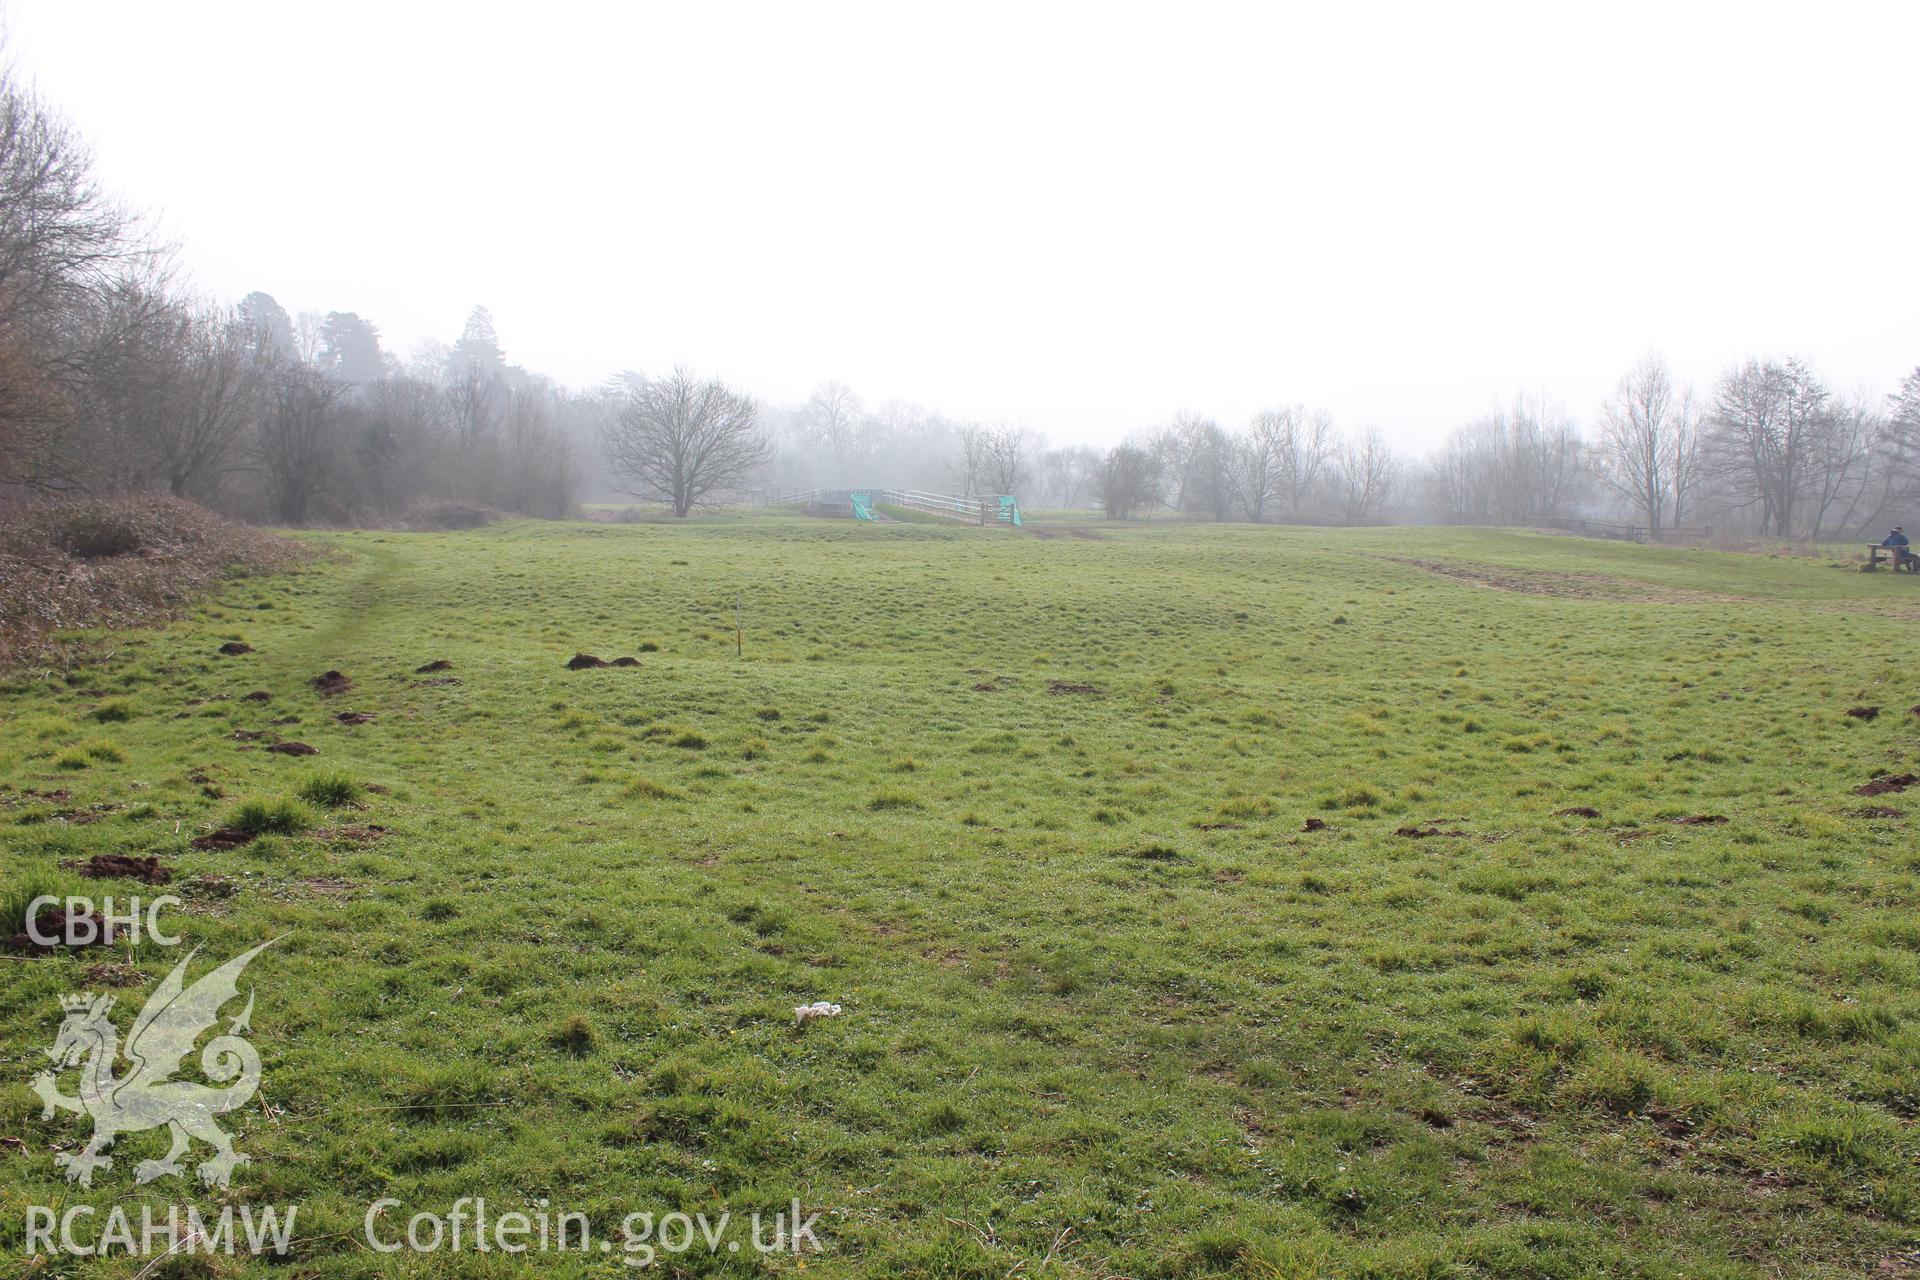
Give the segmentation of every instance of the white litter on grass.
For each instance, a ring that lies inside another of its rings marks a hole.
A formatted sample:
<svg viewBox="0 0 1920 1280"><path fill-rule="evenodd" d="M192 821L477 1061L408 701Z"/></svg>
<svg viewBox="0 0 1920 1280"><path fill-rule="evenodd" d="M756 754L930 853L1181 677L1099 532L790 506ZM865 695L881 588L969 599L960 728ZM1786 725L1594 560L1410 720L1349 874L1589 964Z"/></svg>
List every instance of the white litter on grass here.
<svg viewBox="0 0 1920 1280"><path fill-rule="evenodd" d="M794 1011L797 1027L803 1027L814 1019L839 1016L842 1012L841 1005L822 1000L808 1005L794 1007Z"/></svg>

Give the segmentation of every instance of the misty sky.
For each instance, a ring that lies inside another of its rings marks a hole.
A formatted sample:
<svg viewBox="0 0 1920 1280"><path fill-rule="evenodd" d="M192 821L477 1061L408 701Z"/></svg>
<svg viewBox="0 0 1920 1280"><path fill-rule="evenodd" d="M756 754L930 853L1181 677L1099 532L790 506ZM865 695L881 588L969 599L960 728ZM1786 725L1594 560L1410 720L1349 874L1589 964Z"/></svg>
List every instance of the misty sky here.
<svg viewBox="0 0 1920 1280"><path fill-rule="evenodd" d="M474 302L491 307L510 359L575 384L685 361L783 403L836 376L875 402L897 395L960 416L1019 420L1061 439L1107 440L1193 407L1235 425L1264 404L1305 401L1416 448L1517 391L1544 392L1587 421L1615 376L1651 346L1701 382L1735 357L1803 352L1839 387L1883 393L1920 360L1920 167L1914 164L1920 5L1553 5L673 4L180 3L8 0L11 56L91 139L113 189L159 212L198 288L226 300L263 288L290 309L358 310L401 352L426 335L452 340Z"/></svg>

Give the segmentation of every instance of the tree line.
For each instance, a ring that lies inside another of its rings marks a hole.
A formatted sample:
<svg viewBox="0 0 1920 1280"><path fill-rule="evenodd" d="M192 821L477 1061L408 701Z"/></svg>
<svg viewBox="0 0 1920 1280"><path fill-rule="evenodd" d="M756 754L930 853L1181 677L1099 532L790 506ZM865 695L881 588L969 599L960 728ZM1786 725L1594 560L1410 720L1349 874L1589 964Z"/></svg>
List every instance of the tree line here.
<svg viewBox="0 0 1920 1280"><path fill-rule="evenodd" d="M378 326L351 310L289 312L265 291L222 305L178 287L169 251L150 237L144 219L102 191L85 140L11 72L0 68L0 489L49 493L171 492L249 518L291 524L381 522L439 504L555 517L574 513L580 499L631 495L681 514L761 493L858 484L1017 496L1029 506L1099 510L1116 519L1170 513L1189 519L1360 524L1396 522L1532 525L1617 515L1659 536L1702 529L1804 539L1844 535L1912 516L1920 496L1920 369L1889 396L1837 393L1801 358L1743 361L1698 393L1651 355L1626 373L1586 428L1545 398L1522 396L1455 431L1424 459L1399 455L1377 430L1340 431L1325 411L1284 403L1232 426L1189 412L1107 448L1054 444L1024 424L963 421L896 399L871 407L843 382L823 382L802 405L766 406L726 383L681 369L653 377L630 371L582 391L509 362L490 313L475 306L454 342L422 342L403 358L384 348Z"/></svg>
<svg viewBox="0 0 1920 1280"><path fill-rule="evenodd" d="M1914 517L1920 506L1920 369L1888 396L1836 392L1802 359L1747 360L1725 370L1704 395L1675 377L1663 359L1651 353L1622 375L1587 427L1544 397L1522 395L1454 431L1425 458L1401 455L1373 427L1343 433L1325 411L1292 404L1259 412L1235 428L1198 413L1184 413L1108 448L1050 445L1042 434L1015 425L958 422L895 400L871 410L843 383L823 383L806 404L771 413L774 484L790 488L881 482L975 493L1014 493L1030 506L1095 509L1116 520L1170 514L1189 519L1330 524L1412 523L1535 526L1590 520L1627 522L1653 537L1714 534L1811 539L1849 536Z"/></svg>
<svg viewBox="0 0 1920 1280"><path fill-rule="evenodd" d="M169 253L149 237L144 221L102 192L85 142L8 70L0 73L0 484L43 493L165 491L249 516L292 524L385 519L426 498L443 498L537 514L562 515L573 506L579 440L598 405L507 362L485 309L475 309L459 339L447 347L430 344L403 361L382 350L378 328L351 311L290 315L268 293L252 293L231 307L210 303L175 285Z"/></svg>
<svg viewBox="0 0 1920 1280"><path fill-rule="evenodd" d="M1515 525L1550 523L1592 512L1625 516L1656 540L1675 532L1713 532L1814 540L1854 535L1909 518L1920 503L1920 369L1909 375L1891 395L1835 392L1803 358L1749 359L1724 370L1704 395L1677 379L1660 356L1650 354L1625 373L1600 407L1590 433L1543 400L1517 398L1510 407L1455 432L1424 469L1425 514L1437 522Z"/></svg>

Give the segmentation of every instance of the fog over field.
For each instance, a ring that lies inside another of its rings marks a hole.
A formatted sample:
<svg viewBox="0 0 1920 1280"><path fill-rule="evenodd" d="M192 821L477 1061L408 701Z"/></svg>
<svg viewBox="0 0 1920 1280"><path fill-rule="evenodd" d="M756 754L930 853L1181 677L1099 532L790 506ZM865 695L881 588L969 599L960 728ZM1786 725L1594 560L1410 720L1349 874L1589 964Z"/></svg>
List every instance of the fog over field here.
<svg viewBox="0 0 1920 1280"><path fill-rule="evenodd" d="M0 482L35 492L164 489L242 516L296 525L383 522L431 500L547 517L626 498L684 513L828 487L1014 496L1030 506L1252 522L1608 525L1627 535L1848 537L1899 521L1920 487L1920 391L1906 300L1920 287L1906 216L1920 179L1899 162L1909 110L1900 55L1920 26L1907 9L1846 6L1809 25L1793 10L1751 6L1339 10L1211 5L1180 13L1073 6L911 12L890 6L571 9L547 16L494 6L87 6L18 0L8 9L13 168L16 205L43 215L15 228L5 351L22 369ZM672 382L721 393L730 445L698 480L646 464L664 439L638 402Z"/></svg>
<svg viewBox="0 0 1920 1280"><path fill-rule="evenodd" d="M1589 421L1621 372L1652 347L1697 385L1744 358L1802 354L1839 390L1890 391L1915 362L1910 301L1920 284L1910 218L1920 178L1904 160L1913 110L1905 56L1920 34L1910 5L1687 5L1081 6L974 5L942 10L881 5L522 6L493 4L163 5L11 0L12 55L97 146L108 186L159 211L199 289L228 303L259 289L298 311L352 310L376 323L390 352L454 337L472 304L491 308L514 361L575 386L684 361L728 376L771 404L801 403L825 379L964 419L1020 421L1063 443L1105 445L1187 410L1235 424L1274 404L1310 403L1415 453L1524 390Z"/></svg>

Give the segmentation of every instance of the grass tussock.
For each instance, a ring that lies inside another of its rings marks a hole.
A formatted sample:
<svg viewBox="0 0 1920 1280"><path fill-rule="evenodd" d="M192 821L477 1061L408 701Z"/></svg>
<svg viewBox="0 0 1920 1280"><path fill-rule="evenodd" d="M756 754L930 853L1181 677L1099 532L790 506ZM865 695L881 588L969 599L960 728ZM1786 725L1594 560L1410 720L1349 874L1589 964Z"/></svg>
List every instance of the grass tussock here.
<svg viewBox="0 0 1920 1280"><path fill-rule="evenodd" d="M363 796L363 785L351 776L341 771L329 770L310 775L300 786L297 793L300 799L321 808L336 808L356 804Z"/></svg>
<svg viewBox="0 0 1920 1280"><path fill-rule="evenodd" d="M286 797L247 800L234 807L225 825L256 836L272 834L285 835L297 833L312 825L312 814L300 801Z"/></svg>

